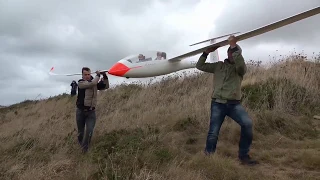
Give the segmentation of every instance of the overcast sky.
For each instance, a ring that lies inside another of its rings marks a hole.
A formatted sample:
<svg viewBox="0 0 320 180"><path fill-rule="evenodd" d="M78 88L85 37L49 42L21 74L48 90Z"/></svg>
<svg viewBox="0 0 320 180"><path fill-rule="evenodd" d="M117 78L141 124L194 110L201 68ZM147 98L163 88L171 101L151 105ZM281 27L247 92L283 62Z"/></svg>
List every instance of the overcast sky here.
<svg viewBox="0 0 320 180"><path fill-rule="evenodd" d="M47 74L53 65L56 73L79 73L84 65L94 70L101 69L107 69L118 60L130 54L148 50L157 50L166 51L168 57L175 56L200 47L206 44L189 47L190 44L207 39L211 37L239 31L245 32L301 12L320 5L320 0L261 0L257 1L247 0L173 0L136 0L132 1L124 0L94 0L90 1L78 0L59 1L55 0L0 0L0 59L1 63L0 92L0 105L8 105L28 99L42 98L70 91L70 84L73 79L78 80L81 76L71 77L52 77ZM303 50L310 55L314 52L319 53L320 41L320 14L259 36L239 42L246 60L252 59L265 61L269 61L269 55L273 56L281 53L286 54L295 49L299 52ZM130 80L110 76L111 85ZM224 59L226 55L226 46L219 49L220 59Z"/></svg>

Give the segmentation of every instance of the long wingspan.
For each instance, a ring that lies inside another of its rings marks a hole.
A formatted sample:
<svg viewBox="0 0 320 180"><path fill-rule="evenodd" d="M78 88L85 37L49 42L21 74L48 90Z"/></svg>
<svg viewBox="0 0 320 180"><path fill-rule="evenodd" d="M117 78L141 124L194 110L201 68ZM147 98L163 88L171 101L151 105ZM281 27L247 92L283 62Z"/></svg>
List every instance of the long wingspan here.
<svg viewBox="0 0 320 180"><path fill-rule="evenodd" d="M238 41L244 40L273 30L287 25L301 20L315 15L320 13L320 6L314 8L284 19L278 21L259 28L253 30L242 34L238 36L237 35ZM198 49L178 56L168 59L168 61L172 62L176 61L180 61L184 59L201 53L207 49L208 48L219 46L221 47L227 45L228 45L228 40L223 40L225 41L218 42Z"/></svg>
<svg viewBox="0 0 320 180"><path fill-rule="evenodd" d="M82 75L82 73L78 73L68 74L59 74L53 73L54 67L52 67L49 72L50 75L55 76L69 76ZM108 72L108 70L102 70L99 72ZM91 74L95 74L95 72L91 72Z"/></svg>

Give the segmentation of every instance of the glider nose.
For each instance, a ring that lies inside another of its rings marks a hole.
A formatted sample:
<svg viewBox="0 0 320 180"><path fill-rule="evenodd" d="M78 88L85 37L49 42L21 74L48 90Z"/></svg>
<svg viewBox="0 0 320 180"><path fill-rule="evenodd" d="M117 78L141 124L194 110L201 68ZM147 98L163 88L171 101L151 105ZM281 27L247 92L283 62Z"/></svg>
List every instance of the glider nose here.
<svg viewBox="0 0 320 180"><path fill-rule="evenodd" d="M125 65L121 63L117 62L119 63L117 63L113 66L112 66L108 72L110 74L116 76L122 76L127 73L130 69L131 68L129 68Z"/></svg>

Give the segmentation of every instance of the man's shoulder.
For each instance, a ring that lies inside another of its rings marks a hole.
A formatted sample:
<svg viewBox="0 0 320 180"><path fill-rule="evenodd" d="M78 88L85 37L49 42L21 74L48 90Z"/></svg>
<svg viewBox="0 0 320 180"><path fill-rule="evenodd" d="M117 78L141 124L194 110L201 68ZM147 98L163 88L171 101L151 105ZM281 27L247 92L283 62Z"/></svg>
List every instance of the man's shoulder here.
<svg viewBox="0 0 320 180"><path fill-rule="evenodd" d="M79 79L78 82L82 82L86 80L83 79Z"/></svg>
<svg viewBox="0 0 320 180"><path fill-rule="evenodd" d="M213 63L216 64L219 68L219 66L223 65L223 61L219 60L216 62Z"/></svg>

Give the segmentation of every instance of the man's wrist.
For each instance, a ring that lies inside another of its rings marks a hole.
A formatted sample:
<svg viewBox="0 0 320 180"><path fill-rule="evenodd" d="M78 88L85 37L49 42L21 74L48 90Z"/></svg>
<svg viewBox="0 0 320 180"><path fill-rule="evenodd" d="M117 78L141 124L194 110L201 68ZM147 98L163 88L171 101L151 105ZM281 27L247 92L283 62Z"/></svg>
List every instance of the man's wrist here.
<svg viewBox="0 0 320 180"><path fill-rule="evenodd" d="M205 50L202 55L202 56L206 57L210 54L209 53L208 54Z"/></svg>

